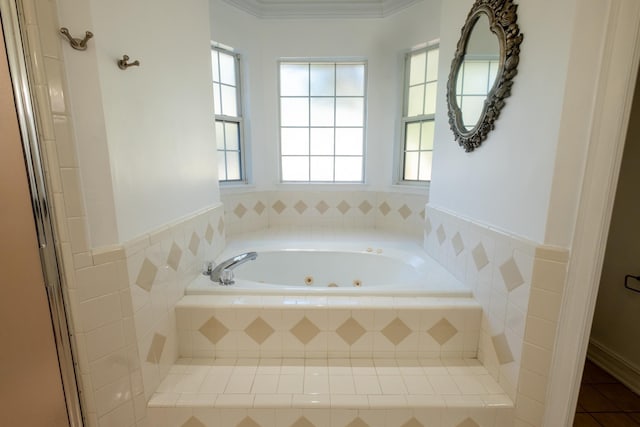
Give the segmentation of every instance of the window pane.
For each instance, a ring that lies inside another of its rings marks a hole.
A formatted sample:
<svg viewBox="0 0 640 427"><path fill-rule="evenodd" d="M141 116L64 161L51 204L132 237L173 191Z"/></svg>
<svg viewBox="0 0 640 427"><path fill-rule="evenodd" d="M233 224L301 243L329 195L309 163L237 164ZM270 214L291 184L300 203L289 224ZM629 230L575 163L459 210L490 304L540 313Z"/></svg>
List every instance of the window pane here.
<svg viewBox="0 0 640 427"><path fill-rule="evenodd" d="M227 180L239 180L241 176L240 155L239 151L226 151L227 165Z"/></svg>
<svg viewBox="0 0 640 427"><path fill-rule="evenodd" d="M425 91L425 101L424 114L435 114L436 103L437 89L437 81L432 83L427 83Z"/></svg>
<svg viewBox="0 0 640 427"><path fill-rule="evenodd" d="M433 145L435 126L434 121L426 121L422 123L422 132L420 150L433 150Z"/></svg>
<svg viewBox="0 0 640 427"><path fill-rule="evenodd" d="M358 64L348 65L336 64L336 96L364 96L364 64Z"/></svg>
<svg viewBox="0 0 640 427"><path fill-rule="evenodd" d="M420 167L419 172L418 179L422 181L426 181L431 180L432 168L432 152L430 151L420 152Z"/></svg>
<svg viewBox="0 0 640 427"><path fill-rule="evenodd" d="M359 156L357 157L335 157L335 181L346 182L361 182L363 179L363 158Z"/></svg>
<svg viewBox="0 0 640 427"><path fill-rule="evenodd" d="M484 106L484 101L486 97L484 96L463 96L462 102L464 106L462 117L464 126L468 129L472 129L477 123L480 117L482 110Z"/></svg>
<svg viewBox="0 0 640 427"><path fill-rule="evenodd" d="M335 92L335 64L312 64L310 67L310 84L311 96L334 96Z"/></svg>
<svg viewBox="0 0 640 427"><path fill-rule="evenodd" d="M336 100L336 126L343 126L347 127L354 126L356 127L363 126L364 114L364 105L363 98L340 98Z"/></svg>
<svg viewBox="0 0 640 427"><path fill-rule="evenodd" d="M427 60L426 81L433 81L437 80L438 68L439 53L439 49L432 49L427 52Z"/></svg>
<svg viewBox="0 0 640 427"><path fill-rule="evenodd" d="M281 126L309 126L309 102L308 98L281 98Z"/></svg>
<svg viewBox="0 0 640 427"><path fill-rule="evenodd" d="M224 150L225 146L224 125L224 124L225 123L216 121L215 123L216 137L216 144L218 149L220 150Z"/></svg>
<svg viewBox="0 0 640 427"><path fill-rule="evenodd" d="M224 84L235 86L236 84L235 60L233 56L228 54L221 53L219 54L220 68L220 82Z"/></svg>
<svg viewBox="0 0 640 427"><path fill-rule="evenodd" d="M404 180L418 180L418 172L419 152L405 152L404 176Z"/></svg>
<svg viewBox="0 0 640 427"><path fill-rule="evenodd" d="M311 104L311 126L334 126L334 98L311 98L310 102Z"/></svg>
<svg viewBox="0 0 640 427"><path fill-rule="evenodd" d="M410 88L409 90L408 113L406 114L410 117L415 116L422 115L424 110L424 85L419 85Z"/></svg>
<svg viewBox="0 0 640 427"><path fill-rule="evenodd" d="M239 127L238 123L225 123L225 132L226 150L239 150Z"/></svg>
<svg viewBox="0 0 640 427"><path fill-rule="evenodd" d="M471 94L477 95L480 94L486 94L489 75L489 64L484 61L465 62L465 70L462 95Z"/></svg>
<svg viewBox="0 0 640 427"><path fill-rule="evenodd" d="M221 100L220 91L220 85L218 84L213 84L213 88L214 108L214 113L217 114L222 114Z"/></svg>
<svg viewBox="0 0 640 427"><path fill-rule="evenodd" d="M219 82L220 80L219 70L218 57L218 52L212 49L211 53L212 65L213 77L213 81L215 82Z"/></svg>
<svg viewBox="0 0 640 427"><path fill-rule="evenodd" d="M310 158L310 177L311 181L333 181L333 156L316 156Z"/></svg>
<svg viewBox="0 0 640 427"><path fill-rule="evenodd" d="M298 157L282 156L282 179L285 181L309 181L309 157L304 156L302 157Z"/></svg>
<svg viewBox="0 0 640 427"><path fill-rule="evenodd" d="M420 123L409 123L406 125L405 146L405 151L415 151L419 150L420 144Z"/></svg>
<svg viewBox="0 0 640 427"><path fill-rule="evenodd" d="M219 151L217 152L218 158L218 178L221 182L222 181L226 180L226 163L225 152L223 151Z"/></svg>
<svg viewBox="0 0 640 427"><path fill-rule="evenodd" d="M237 116L238 114L237 108L236 89L233 87L221 85L222 105L222 114L229 116Z"/></svg>
<svg viewBox="0 0 640 427"><path fill-rule="evenodd" d="M281 64L280 69L280 90L281 96L308 96L309 92L309 66L306 64Z"/></svg>
<svg viewBox="0 0 640 427"><path fill-rule="evenodd" d="M363 132L362 128L338 128L336 131L336 147L335 145L336 155L363 155Z"/></svg>
<svg viewBox="0 0 640 427"><path fill-rule="evenodd" d="M410 62L409 85L413 86L414 85L422 83L425 81L425 70L426 64L425 64L427 56L425 51L421 53L413 55L411 55Z"/></svg>
<svg viewBox="0 0 640 427"><path fill-rule="evenodd" d="M334 155L334 128L313 128L310 130L311 146L310 151L311 155Z"/></svg>
<svg viewBox="0 0 640 427"><path fill-rule="evenodd" d="M309 131L305 128L281 128L281 155L309 155Z"/></svg>
<svg viewBox="0 0 640 427"><path fill-rule="evenodd" d="M491 90L496 80L497 75L498 71L498 61L490 61L489 81L489 85L490 85L488 89Z"/></svg>

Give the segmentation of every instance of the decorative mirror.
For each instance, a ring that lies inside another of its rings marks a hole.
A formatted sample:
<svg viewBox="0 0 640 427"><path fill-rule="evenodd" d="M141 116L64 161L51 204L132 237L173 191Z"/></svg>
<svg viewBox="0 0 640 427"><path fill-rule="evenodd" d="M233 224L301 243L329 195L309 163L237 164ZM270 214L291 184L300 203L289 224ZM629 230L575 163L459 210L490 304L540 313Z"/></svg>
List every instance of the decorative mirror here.
<svg viewBox="0 0 640 427"><path fill-rule="evenodd" d="M519 60L520 45L523 39L517 24L517 7L512 0L476 0L463 26L452 63L447 85L447 96L449 124L459 145L469 152L480 146L494 126L507 97L511 95L512 79L517 73L517 67Z"/></svg>

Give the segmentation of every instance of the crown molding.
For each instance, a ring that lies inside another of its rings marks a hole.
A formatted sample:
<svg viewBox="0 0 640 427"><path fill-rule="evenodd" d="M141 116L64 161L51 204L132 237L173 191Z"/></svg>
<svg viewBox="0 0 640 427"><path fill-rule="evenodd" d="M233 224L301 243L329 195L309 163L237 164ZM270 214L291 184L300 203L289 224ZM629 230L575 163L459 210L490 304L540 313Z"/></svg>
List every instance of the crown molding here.
<svg viewBox="0 0 640 427"><path fill-rule="evenodd" d="M364 19L379 18L385 18L423 0L347 0L343 1L329 0L309 0L305 1L287 0L223 0L224 2L259 18L266 19L296 19L313 18L319 19L336 18Z"/></svg>

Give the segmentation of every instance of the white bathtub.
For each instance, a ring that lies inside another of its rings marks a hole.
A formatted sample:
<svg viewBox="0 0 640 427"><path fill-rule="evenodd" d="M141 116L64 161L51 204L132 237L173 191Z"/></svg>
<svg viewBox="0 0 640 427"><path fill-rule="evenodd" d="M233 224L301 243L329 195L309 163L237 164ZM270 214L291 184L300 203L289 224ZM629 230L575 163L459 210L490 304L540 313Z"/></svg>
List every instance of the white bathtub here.
<svg viewBox="0 0 640 427"><path fill-rule="evenodd" d="M186 295L205 294L295 295L354 295L373 296L377 295L392 296L471 296L470 290L427 255L417 241L386 234L372 233L342 233L332 236L297 238L281 234L246 235L230 242L215 262L218 263L245 252L254 251L258 253L257 259L241 264L234 269L235 283L229 286L223 286L210 280L208 276L200 276L187 287Z"/></svg>

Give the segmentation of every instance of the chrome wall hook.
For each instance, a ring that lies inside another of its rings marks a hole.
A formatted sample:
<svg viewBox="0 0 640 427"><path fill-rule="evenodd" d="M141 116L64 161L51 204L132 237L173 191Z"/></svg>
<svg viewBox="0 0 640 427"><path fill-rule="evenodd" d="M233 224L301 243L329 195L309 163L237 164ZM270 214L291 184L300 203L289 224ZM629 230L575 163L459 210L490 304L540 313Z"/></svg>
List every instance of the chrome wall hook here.
<svg viewBox="0 0 640 427"><path fill-rule="evenodd" d="M117 63L119 68L125 71L128 67L133 66L140 66L140 61L136 60L132 62L128 62L130 58L129 57L128 55L123 55L122 59L118 60Z"/></svg>
<svg viewBox="0 0 640 427"><path fill-rule="evenodd" d="M68 40L72 48L74 49L83 51L87 49L87 41L93 37L93 33L87 30L83 39L75 38L70 35L69 30L65 27L60 28L60 33L64 35Z"/></svg>

